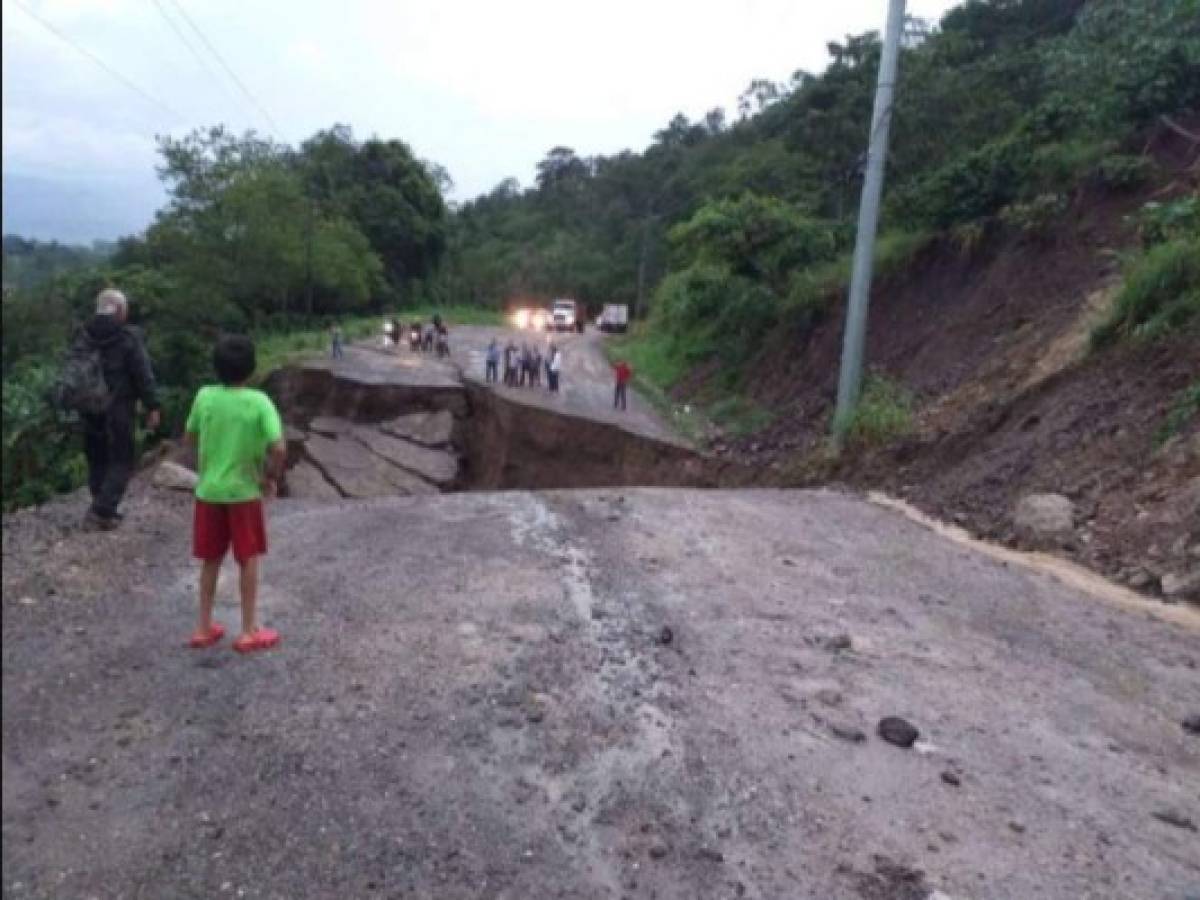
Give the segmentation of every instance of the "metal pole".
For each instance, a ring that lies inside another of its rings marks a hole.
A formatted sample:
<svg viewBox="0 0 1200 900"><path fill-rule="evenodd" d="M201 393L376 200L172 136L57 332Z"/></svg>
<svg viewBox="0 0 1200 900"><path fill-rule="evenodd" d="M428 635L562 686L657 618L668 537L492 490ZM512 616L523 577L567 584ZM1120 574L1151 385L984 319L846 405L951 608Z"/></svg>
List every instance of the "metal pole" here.
<svg viewBox="0 0 1200 900"><path fill-rule="evenodd" d="M834 447L840 448L860 395L868 308L875 242L899 52L900 39L905 16L905 0L890 0L884 40L880 63L869 144L867 166L861 198L846 321L836 409L833 426Z"/></svg>

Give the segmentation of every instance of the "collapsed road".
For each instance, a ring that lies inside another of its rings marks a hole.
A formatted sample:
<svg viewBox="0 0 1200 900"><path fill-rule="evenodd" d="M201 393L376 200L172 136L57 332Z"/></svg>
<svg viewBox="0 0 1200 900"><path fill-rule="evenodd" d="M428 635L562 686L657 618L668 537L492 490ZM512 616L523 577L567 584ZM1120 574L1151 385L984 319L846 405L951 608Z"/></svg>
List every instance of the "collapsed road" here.
<svg viewBox="0 0 1200 900"><path fill-rule="evenodd" d="M840 492L597 486L581 490L521 490L581 469L538 465L537 447L561 448L566 437L522 437L541 405L493 394L508 426L472 431L491 415L474 386L446 373L449 408L384 367L400 361L359 349L338 373L316 364L274 386L293 424L296 459L335 459L323 442L348 442L370 455L317 472L314 493L273 503L261 605L263 618L284 635L280 650L255 658L182 649L195 607L187 495L134 485L123 530L99 537L74 532L82 501L71 497L4 518L3 836L5 897L345 897L970 898L1190 897L1200 885L1200 734L1200 617L1115 603L948 540L893 511ZM576 433L613 442L577 464L595 474L605 453L639 483L682 484L689 464L699 486L715 478L685 446L595 421ZM342 471L392 479L384 496L356 500ZM219 618L236 616L232 574L219 590ZM447 456L416 461L383 437ZM485 472L474 459L482 450L505 462ZM392 469L430 486L407 491Z"/></svg>

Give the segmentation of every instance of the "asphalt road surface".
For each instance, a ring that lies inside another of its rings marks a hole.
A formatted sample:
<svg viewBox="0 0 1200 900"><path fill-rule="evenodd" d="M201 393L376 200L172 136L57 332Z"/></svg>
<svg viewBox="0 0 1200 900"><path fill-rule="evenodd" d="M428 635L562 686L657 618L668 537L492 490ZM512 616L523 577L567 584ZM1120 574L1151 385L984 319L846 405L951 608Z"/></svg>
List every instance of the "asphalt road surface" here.
<svg viewBox="0 0 1200 900"><path fill-rule="evenodd" d="M74 497L5 519L3 567L3 896L15 898L423 897L458 898L1180 898L1200 892L1200 740L1180 724L1200 710L1200 628L1112 604L955 544L887 509L832 492L644 490L470 494L317 504L282 500L270 506L271 553L264 566L263 619L284 635L277 651L241 659L225 643L206 652L183 649L194 615L196 567L188 559L189 499L136 486L122 531L98 536L75 531L83 500ZM911 750L881 741L875 727L884 716L902 716L921 732ZM237 622L231 572L219 591L219 619Z"/></svg>
<svg viewBox="0 0 1200 900"><path fill-rule="evenodd" d="M510 339L519 349L524 344L541 346L544 357L550 341L558 345L564 355L560 391L556 396L548 391L544 374L540 388L511 388L500 385L495 390L513 400L616 424L634 432L661 439L680 440L671 428L663 422L653 407L631 387L626 412L614 409L614 378L611 366L604 352L605 335L590 327L585 333L547 333L509 328L450 325L450 354L449 362L439 361L434 354L410 351L407 342L382 354L382 338L352 348L343 365L356 370L366 366L391 366L411 371L414 379L454 370L470 381L483 383L485 378L485 354L488 343L495 337L502 349ZM369 353L375 360L363 359ZM390 364L380 358L393 360Z"/></svg>

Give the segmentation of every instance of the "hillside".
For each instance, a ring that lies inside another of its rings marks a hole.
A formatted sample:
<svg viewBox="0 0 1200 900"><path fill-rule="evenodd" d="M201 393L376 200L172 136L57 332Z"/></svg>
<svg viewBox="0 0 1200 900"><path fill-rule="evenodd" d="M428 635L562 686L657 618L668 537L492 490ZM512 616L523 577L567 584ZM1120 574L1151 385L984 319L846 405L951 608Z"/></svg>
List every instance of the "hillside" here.
<svg viewBox="0 0 1200 900"><path fill-rule="evenodd" d="M1075 503L1077 531L1059 548L1096 569L1150 593L1160 593L1163 576L1196 576L1200 539L1200 325L1195 318L1166 334L1096 347L1094 335L1112 313L1140 239L1138 213L1149 202L1186 202L1200 188L1200 147L1164 128L1156 133L1150 147L1161 175L1135 191L1115 191L1094 183L1076 192L1061 223L1036 236L1009 231L966 251L951 240L932 240L904 269L877 282L872 300L867 356L883 398L873 396L848 453L840 461L827 458L825 446L835 394L843 321L837 308L818 324L778 331L746 370L743 382L749 402L771 412L771 423L750 434L716 437L712 446L723 455L773 469L784 483L810 483L831 479L885 489L989 538L1016 543L1012 514L1022 495L1040 492L1063 493ZM720 392L719 373L699 371L674 390L680 403Z"/></svg>

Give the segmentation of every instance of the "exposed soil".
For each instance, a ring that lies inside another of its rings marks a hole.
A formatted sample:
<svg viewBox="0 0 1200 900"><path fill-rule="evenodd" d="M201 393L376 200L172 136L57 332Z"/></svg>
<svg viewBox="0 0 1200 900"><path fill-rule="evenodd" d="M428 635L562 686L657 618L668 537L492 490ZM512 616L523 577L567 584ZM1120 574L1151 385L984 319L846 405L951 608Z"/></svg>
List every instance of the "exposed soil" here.
<svg viewBox="0 0 1200 900"><path fill-rule="evenodd" d="M1162 574L1187 571L1200 565L1200 422L1187 423L1180 438L1163 448L1156 439L1172 404L1184 388L1200 379L1200 327L1152 345L1127 345L1089 356L1086 337L1110 305L1120 281L1119 253L1136 239L1129 215L1145 202L1198 189L1195 153L1158 134L1149 146L1169 174L1145 190L1117 194L1089 185L1076 196L1062 226L1041 239L999 235L971 254L943 241L929 245L902 275L878 283L873 290L866 356L872 368L914 391L918 405L915 434L879 451L855 448L836 466L821 458L835 396L843 327L841 308L813 328L778 336L762 355L748 380L753 398L776 414L774 424L749 438L716 441L715 452L770 471L786 470L785 483L813 483L832 479L899 493L929 513L964 524L983 537L1012 541L1011 513L1019 497L1034 490L1064 493L1076 502L1081 528L1065 552L1097 570L1154 592ZM691 383L684 391L703 391L703 384Z"/></svg>

